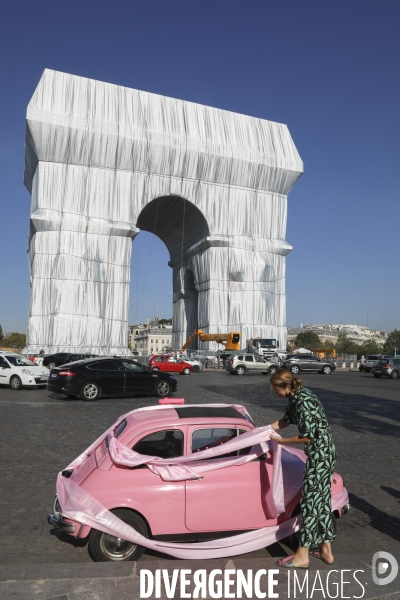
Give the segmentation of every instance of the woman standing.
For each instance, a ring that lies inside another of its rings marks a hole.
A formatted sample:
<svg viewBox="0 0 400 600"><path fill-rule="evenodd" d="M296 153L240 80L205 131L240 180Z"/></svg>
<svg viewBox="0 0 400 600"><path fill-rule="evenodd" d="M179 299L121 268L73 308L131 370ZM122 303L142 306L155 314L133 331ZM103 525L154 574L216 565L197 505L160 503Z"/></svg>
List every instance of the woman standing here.
<svg viewBox="0 0 400 600"><path fill-rule="evenodd" d="M300 378L294 378L290 371L282 368L271 375L270 383L275 393L282 399L288 399L288 406L282 419L270 424L276 432L293 424L298 425L299 435L285 439L276 437L271 438L280 444L297 443L304 443L307 457L303 482L301 505L302 522L300 533L300 544L295 554L278 561L276 565L288 568L309 568L309 547L316 547L321 537L322 545L318 552L312 552L312 556L320 559L329 564L333 564L334 558L332 554L331 545L335 537L335 531L332 519L331 508L331 483L336 457L329 427L323 407L317 397L309 390L303 387Z"/></svg>

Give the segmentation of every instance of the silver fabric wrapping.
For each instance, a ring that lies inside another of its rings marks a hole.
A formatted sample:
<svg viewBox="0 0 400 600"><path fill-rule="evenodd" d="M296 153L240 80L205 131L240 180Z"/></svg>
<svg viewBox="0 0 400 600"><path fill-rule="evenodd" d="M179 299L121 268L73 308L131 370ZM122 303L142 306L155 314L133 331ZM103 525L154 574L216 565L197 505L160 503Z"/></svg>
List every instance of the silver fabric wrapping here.
<svg viewBox="0 0 400 600"><path fill-rule="evenodd" d="M132 241L141 229L157 234L167 246L173 271L173 346L178 349L195 328L200 328L209 333L241 331L243 346L248 337L277 337L283 347L286 343L285 310L285 257L292 247L286 242L287 194L303 171L303 165L286 126L221 110L53 71L45 70L28 108L25 163L25 183L32 195L29 252L31 275L31 296L28 335L28 352L83 351L103 354L127 354L131 249Z"/></svg>

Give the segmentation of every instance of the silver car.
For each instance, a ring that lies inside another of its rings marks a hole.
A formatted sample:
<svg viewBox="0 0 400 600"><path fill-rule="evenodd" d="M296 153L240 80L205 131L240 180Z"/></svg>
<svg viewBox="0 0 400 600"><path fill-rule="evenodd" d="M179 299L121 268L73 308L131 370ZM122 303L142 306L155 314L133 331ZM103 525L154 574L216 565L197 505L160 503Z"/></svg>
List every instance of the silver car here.
<svg viewBox="0 0 400 600"><path fill-rule="evenodd" d="M257 355L249 353L241 353L243 354L233 355L226 360L225 367L231 374L243 375L247 372L259 372L263 374L271 374L279 369L280 365L275 362L270 362L263 358Z"/></svg>
<svg viewBox="0 0 400 600"><path fill-rule="evenodd" d="M374 365L372 369L372 372L375 378L381 377L382 375L390 377L394 380L400 376L400 358L395 359L393 358L382 358L379 362Z"/></svg>
<svg viewBox="0 0 400 600"><path fill-rule="evenodd" d="M377 354L372 354L374 355L369 355L362 365L360 365L360 371L362 370L366 372L371 372L372 368L382 359L387 359L391 358L391 357L387 355Z"/></svg>

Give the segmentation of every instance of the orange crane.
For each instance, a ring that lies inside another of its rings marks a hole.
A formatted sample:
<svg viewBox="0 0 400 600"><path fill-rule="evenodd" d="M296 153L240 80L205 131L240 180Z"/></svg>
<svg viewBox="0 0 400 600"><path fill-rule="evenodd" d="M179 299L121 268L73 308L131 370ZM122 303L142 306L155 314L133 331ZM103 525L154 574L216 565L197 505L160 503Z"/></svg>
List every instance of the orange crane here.
<svg viewBox="0 0 400 600"><path fill-rule="evenodd" d="M212 334L203 333L203 330L199 329L192 334L181 348L181 352L183 352L198 335L201 342L214 341L225 346L225 349L230 350L240 350L240 343L241 333L237 332L226 333Z"/></svg>

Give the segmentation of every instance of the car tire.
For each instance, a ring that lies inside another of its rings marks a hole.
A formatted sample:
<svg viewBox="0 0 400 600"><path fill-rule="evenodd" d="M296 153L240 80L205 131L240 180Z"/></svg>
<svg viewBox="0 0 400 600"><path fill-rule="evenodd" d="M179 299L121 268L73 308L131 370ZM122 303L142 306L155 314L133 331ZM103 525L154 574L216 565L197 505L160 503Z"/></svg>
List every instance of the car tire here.
<svg viewBox="0 0 400 600"><path fill-rule="evenodd" d="M157 367L152 367L152 369L150 370L155 371L159 371L159 368Z"/></svg>
<svg viewBox="0 0 400 600"><path fill-rule="evenodd" d="M12 375L9 382L10 386L13 390L18 390L22 388L22 382L20 378L16 375Z"/></svg>
<svg viewBox="0 0 400 600"><path fill-rule="evenodd" d="M183 369L183 374L186 375L190 375L191 371L190 368L187 367Z"/></svg>
<svg viewBox="0 0 400 600"><path fill-rule="evenodd" d="M327 365L323 367L322 372L323 374L328 375L332 372L332 368L328 365Z"/></svg>
<svg viewBox="0 0 400 600"><path fill-rule="evenodd" d="M381 374L379 373L373 373L374 377L376 378L380 378L381 376Z"/></svg>
<svg viewBox="0 0 400 600"><path fill-rule="evenodd" d="M100 397L101 393L101 388L97 383L93 382L86 382L82 387L79 395L82 400L87 401L95 401Z"/></svg>
<svg viewBox="0 0 400 600"><path fill-rule="evenodd" d="M372 370L370 369L364 369L365 372L368 373Z"/></svg>
<svg viewBox="0 0 400 600"><path fill-rule="evenodd" d="M300 371L300 369L298 365L292 365L290 368L291 373L294 374L298 374Z"/></svg>
<svg viewBox="0 0 400 600"><path fill-rule="evenodd" d="M391 373L390 377L393 379L397 379L399 376L398 372L395 370L394 369Z"/></svg>
<svg viewBox="0 0 400 600"><path fill-rule="evenodd" d="M143 554L146 548L120 539L95 529L92 529L89 536L89 550L92 557L96 562L112 562L137 561ZM115 515L143 536L149 538L149 533L148 528L143 518L138 514L132 511L125 509L117 509L110 511Z"/></svg>
<svg viewBox="0 0 400 600"><path fill-rule="evenodd" d="M48 366L49 370L50 370L54 368L56 368L56 364L55 362L51 362L51 364L50 362Z"/></svg>
<svg viewBox="0 0 400 600"><path fill-rule="evenodd" d="M244 367L242 366L240 366L236 368L236 374L240 376L245 374L246 371Z"/></svg>
<svg viewBox="0 0 400 600"><path fill-rule="evenodd" d="M170 395L172 388L168 381L161 379L163 380L159 380L155 386L155 395L159 397L163 398Z"/></svg>
<svg viewBox="0 0 400 600"><path fill-rule="evenodd" d="M275 366L271 366L269 369L269 373L270 375L276 372L277 371L279 367Z"/></svg>

